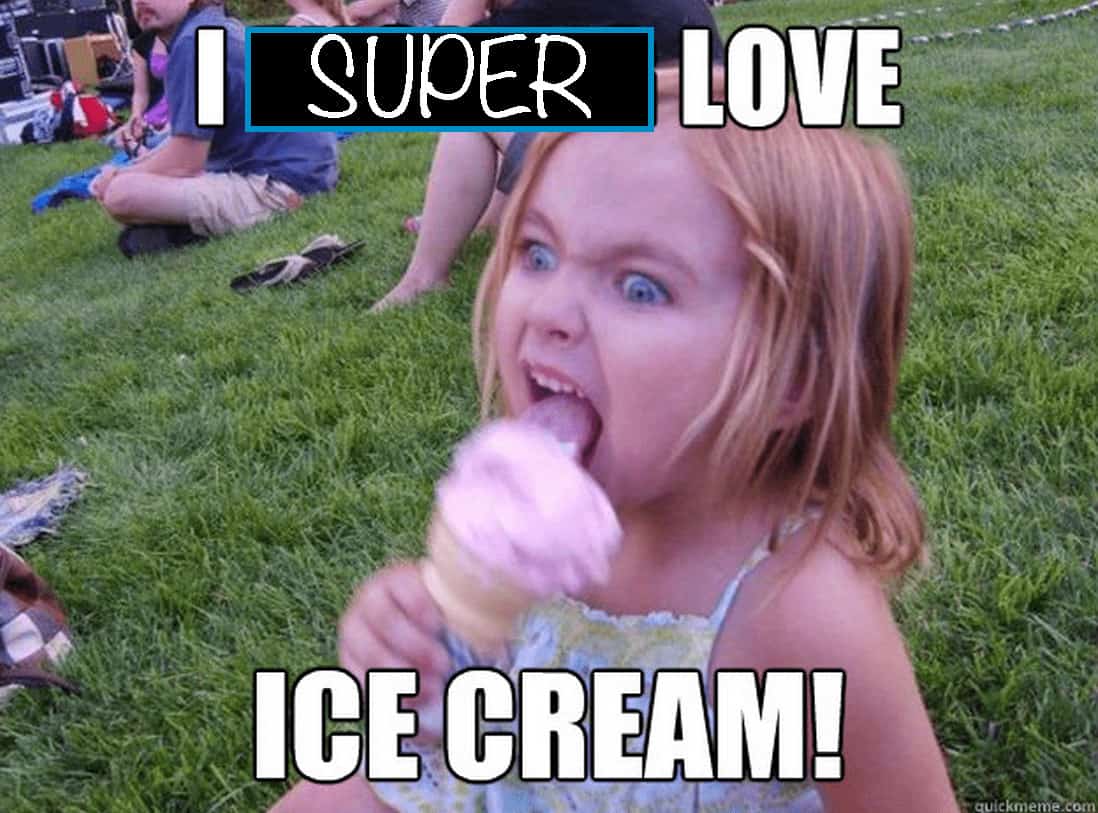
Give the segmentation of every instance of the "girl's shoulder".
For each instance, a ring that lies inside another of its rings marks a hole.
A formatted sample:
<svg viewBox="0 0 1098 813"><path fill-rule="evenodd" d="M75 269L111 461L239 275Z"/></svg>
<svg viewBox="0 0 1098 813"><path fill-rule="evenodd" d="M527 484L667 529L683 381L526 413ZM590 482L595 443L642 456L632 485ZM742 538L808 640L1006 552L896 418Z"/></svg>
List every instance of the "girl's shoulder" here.
<svg viewBox="0 0 1098 813"><path fill-rule="evenodd" d="M855 564L833 544L821 543L804 552L806 534L802 533L792 549L770 556L742 586L742 590L717 639L711 660L711 669L748 668L762 672L775 669L842 670L845 676L842 730L844 781L819 785L827 810L958 810L946 770L903 637L893 618L888 594L873 571ZM813 743L810 715L805 717L806 743ZM887 774L890 782L882 783L880 777Z"/></svg>
<svg viewBox="0 0 1098 813"><path fill-rule="evenodd" d="M903 650L903 641L892 615L889 597L875 572L853 562L834 545L822 541L806 549L813 531L808 527L789 538L745 579L714 647L713 664L719 668L724 660L755 669L796 668L855 668L873 658L882 648Z"/></svg>

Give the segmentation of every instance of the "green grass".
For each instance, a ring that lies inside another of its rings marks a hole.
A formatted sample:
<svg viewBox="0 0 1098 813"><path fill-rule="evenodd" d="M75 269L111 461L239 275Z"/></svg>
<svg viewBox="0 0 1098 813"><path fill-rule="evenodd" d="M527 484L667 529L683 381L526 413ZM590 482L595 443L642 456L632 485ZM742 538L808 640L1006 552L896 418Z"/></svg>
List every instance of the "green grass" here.
<svg viewBox="0 0 1098 813"><path fill-rule="evenodd" d="M56 587L70 612L78 646L64 671L85 687L80 698L23 693L0 713L0 809L7 811L197 811L262 809L282 788L251 781L251 674L259 667L285 667L292 675L334 660L335 623L355 583L384 561L418 552L434 481L477 414L467 327L472 295L489 243L477 238L462 253L453 290L407 310L367 317L366 307L397 279L412 248L399 223L420 204L433 139L414 134L358 137L344 145L342 186L294 215L234 237L153 260L125 261L114 248L116 229L93 204L79 203L33 217L29 198L59 177L107 156L98 144L3 149L0 157L0 485L43 474L65 459L90 472L93 484L65 521L61 535L28 548L29 561ZM906 105L905 127L883 134L896 145L911 175L918 222L917 291L895 429L928 511L936 564L896 605L958 793L967 804L986 799L1098 800L1098 590L1094 552L1098 529L1098 153L1094 56L1098 49L1098 14L1037 29L903 49L903 85L890 96ZM231 276L303 245L322 230L369 241L359 258L304 287L239 297L227 288ZM721 9L722 25L823 23L919 3L756 1ZM991 23L1072 5L1062 2L1001 2L974 11L970 2L904 27L909 34Z"/></svg>

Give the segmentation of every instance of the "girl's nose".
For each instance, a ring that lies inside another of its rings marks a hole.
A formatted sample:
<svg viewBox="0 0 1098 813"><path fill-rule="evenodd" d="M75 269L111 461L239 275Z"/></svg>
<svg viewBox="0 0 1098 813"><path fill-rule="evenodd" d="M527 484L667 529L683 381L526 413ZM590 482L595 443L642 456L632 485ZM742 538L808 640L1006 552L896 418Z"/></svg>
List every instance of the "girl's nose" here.
<svg viewBox="0 0 1098 813"><path fill-rule="evenodd" d="M578 340L584 333L586 323L581 295L575 274L571 275L563 268L559 268L542 281L530 302L528 317L530 323L540 334L557 343L570 344Z"/></svg>

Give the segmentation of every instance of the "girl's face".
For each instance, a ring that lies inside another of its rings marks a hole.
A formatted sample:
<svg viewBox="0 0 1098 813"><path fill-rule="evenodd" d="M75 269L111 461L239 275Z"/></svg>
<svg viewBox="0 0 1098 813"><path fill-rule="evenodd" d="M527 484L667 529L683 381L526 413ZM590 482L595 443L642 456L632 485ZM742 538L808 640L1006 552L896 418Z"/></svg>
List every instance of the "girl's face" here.
<svg viewBox="0 0 1098 813"><path fill-rule="evenodd" d="M536 181L520 220L496 311L494 335L506 405L514 416L548 393L532 377L555 380L585 394L601 420L601 432L584 462L619 510L677 494L693 494L703 472L705 449L691 448L672 468L667 465L678 439L714 396L726 363L745 262L739 227L728 204L706 180L687 152L678 128L664 126L649 134L575 134L557 146Z"/></svg>

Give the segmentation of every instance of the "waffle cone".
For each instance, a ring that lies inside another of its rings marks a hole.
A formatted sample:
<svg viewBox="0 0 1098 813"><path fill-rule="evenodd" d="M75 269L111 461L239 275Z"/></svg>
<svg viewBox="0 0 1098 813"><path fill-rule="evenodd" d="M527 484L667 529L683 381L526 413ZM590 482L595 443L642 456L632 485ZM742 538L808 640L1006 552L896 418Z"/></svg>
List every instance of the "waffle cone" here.
<svg viewBox="0 0 1098 813"><path fill-rule="evenodd" d="M461 547L445 523L436 514L428 535L428 556L421 563L423 578L427 589L439 607L449 629L477 651L486 654L498 654L514 634L516 623L535 601L533 595L489 570Z"/></svg>

